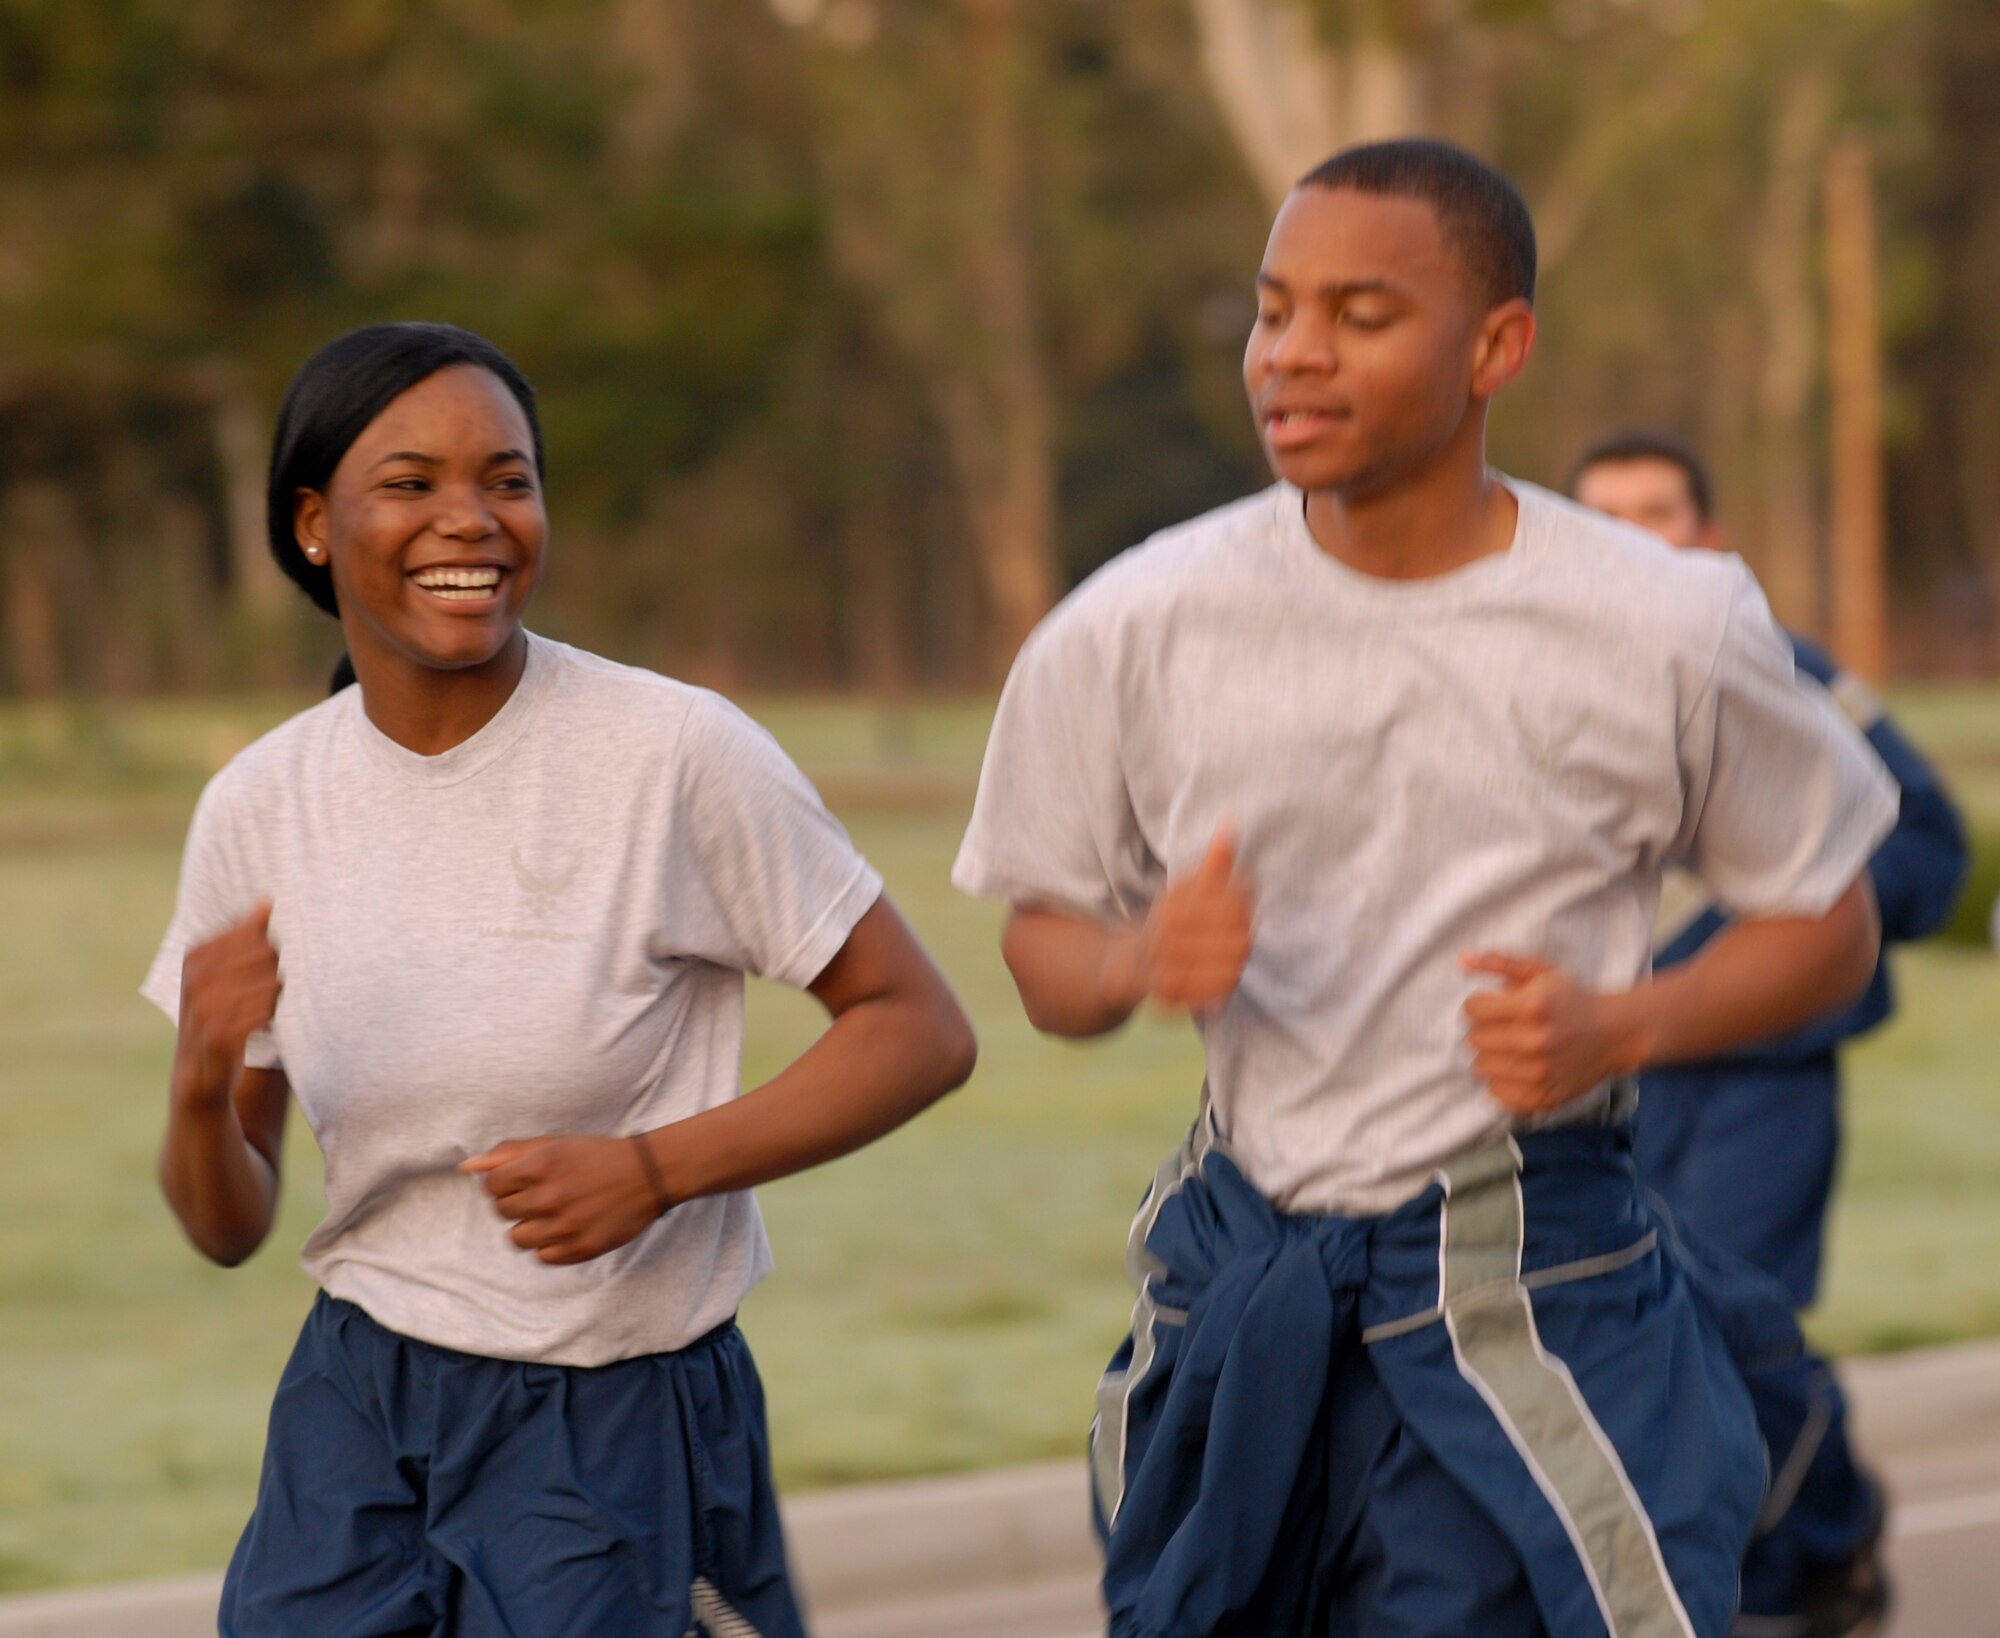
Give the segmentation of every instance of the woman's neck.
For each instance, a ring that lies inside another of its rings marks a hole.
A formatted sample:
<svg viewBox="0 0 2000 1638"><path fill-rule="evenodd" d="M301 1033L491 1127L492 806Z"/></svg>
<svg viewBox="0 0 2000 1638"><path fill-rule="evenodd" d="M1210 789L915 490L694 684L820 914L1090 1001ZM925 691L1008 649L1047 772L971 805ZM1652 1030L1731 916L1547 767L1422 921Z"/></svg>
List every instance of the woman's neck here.
<svg viewBox="0 0 2000 1638"><path fill-rule="evenodd" d="M374 727L389 739L417 755L436 756L470 739L498 714L512 696L525 670L528 645L527 633L517 628L497 654L479 665L448 670L430 666L394 650L368 650L349 642L366 714Z"/></svg>

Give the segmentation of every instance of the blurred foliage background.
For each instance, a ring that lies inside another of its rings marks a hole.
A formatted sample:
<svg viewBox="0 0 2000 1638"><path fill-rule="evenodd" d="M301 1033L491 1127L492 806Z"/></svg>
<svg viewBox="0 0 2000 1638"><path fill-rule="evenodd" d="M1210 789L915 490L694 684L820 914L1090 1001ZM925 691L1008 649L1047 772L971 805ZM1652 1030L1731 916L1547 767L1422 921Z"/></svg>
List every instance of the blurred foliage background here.
<svg viewBox="0 0 2000 1638"><path fill-rule="evenodd" d="M1507 167L1536 207L1546 259L1541 355L1497 415L1495 458L1519 476L1559 483L1577 447L1608 425L1638 418L1687 431L1716 456L1726 525L1793 624L1823 625L1828 480L1822 167L1841 140L1865 141L1877 182L1895 665L1933 675L1991 668L2000 529L2000 201L2000 14L1985 0L608 0L0 0L0 687L23 695L300 682L320 673L335 642L265 565L259 506L269 422L292 369L340 328L386 317L444 318L485 331L519 357L545 396L558 553L540 624L609 653L725 685L959 688L991 681L1033 619L1080 574L1147 532L1264 481L1236 374L1269 207L1289 178L1345 140L1421 128L1464 141Z"/></svg>

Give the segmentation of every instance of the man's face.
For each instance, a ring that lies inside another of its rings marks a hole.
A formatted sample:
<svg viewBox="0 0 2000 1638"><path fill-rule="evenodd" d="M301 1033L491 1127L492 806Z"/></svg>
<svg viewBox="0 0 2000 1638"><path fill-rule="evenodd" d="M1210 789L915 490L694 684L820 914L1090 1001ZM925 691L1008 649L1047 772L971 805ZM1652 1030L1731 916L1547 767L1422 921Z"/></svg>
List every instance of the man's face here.
<svg viewBox="0 0 2000 1638"><path fill-rule="evenodd" d="M1259 312L1245 355L1245 382L1260 435L1275 472L1301 489L1365 496L1422 467L1459 431L1472 407L1518 371L1533 337L1533 320L1525 301L1488 309L1432 207L1421 200L1310 186L1294 191L1276 217L1258 280Z"/></svg>
<svg viewBox="0 0 2000 1638"><path fill-rule="evenodd" d="M1721 538L1717 526L1698 509L1686 471L1675 461L1650 456L1597 462L1584 469L1575 482L1574 498L1578 503L1654 533L1674 547L1716 549Z"/></svg>

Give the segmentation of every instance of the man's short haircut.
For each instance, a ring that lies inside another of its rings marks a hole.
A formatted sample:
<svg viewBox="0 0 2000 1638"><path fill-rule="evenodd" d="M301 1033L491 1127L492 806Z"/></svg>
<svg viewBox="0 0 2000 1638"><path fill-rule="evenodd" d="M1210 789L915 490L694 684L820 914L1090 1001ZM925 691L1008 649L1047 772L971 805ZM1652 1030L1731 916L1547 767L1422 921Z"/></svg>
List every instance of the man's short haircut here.
<svg viewBox="0 0 2000 1638"><path fill-rule="evenodd" d="M1500 171L1456 145L1432 139L1397 139L1347 148L1322 163L1299 180L1298 187L1347 188L1363 193L1421 200L1433 207L1447 236L1461 256L1477 290L1494 306L1518 298L1533 304L1537 273L1537 247L1531 215L1519 191Z"/></svg>
<svg viewBox="0 0 2000 1638"><path fill-rule="evenodd" d="M1677 467L1684 476L1691 500L1704 524L1712 519L1713 493L1708 468L1691 443L1674 434L1653 429L1633 428L1618 431L1594 442L1584 450L1571 467L1566 492L1574 495L1586 471L1601 465L1645 461L1659 461Z"/></svg>

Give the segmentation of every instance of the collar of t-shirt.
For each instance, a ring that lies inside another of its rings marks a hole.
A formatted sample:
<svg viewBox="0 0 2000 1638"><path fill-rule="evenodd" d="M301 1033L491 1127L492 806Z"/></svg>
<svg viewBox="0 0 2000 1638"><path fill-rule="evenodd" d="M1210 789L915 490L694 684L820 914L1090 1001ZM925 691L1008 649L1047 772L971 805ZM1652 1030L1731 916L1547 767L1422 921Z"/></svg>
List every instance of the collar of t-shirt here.
<svg viewBox="0 0 2000 1638"><path fill-rule="evenodd" d="M363 754L379 768L410 784L434 787L456 784L488 768L517 741L555 685L556 664L550 643L527 632L527 651L522 674L509 698L488 722L466 740L437 755L422 755L396 742L371 723L363 706L359 686L352 687L348 716L350 728Z"/></svg>
<svg viewBox="0 0 2000 1638"><path fill-rule="evenodd" d="M1511 583L1530 567L1547 525L1544 500L1532 487L1505 480L1495 473L1494 480L1505 482L1518 507L1513 539L1506 550L1481 556L1447 573L1413 579L1393 579L1357 571L1319 546L1306 520L1306 494L1287 482L1276 485L1277 535L1288 556L1304 556L1324 573L1345 601L1365 604L1372 614L1388 617L1423 618L1448 614Z"/></svg>

